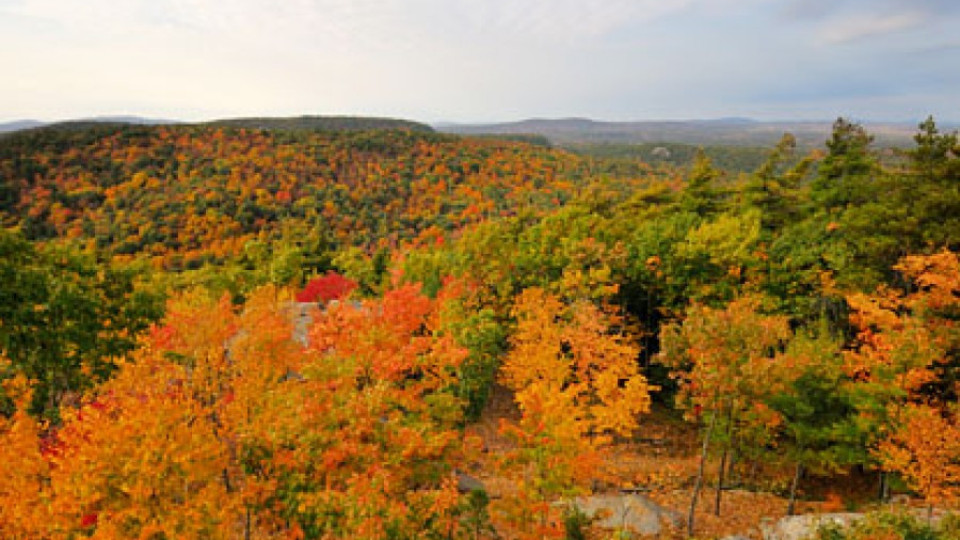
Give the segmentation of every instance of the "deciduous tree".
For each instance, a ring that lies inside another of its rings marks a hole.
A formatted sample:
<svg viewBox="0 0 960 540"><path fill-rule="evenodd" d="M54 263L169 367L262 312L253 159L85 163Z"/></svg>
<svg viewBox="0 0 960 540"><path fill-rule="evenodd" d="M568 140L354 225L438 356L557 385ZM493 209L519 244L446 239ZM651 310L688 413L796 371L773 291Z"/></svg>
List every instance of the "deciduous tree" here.
<svg viewBox="0 0 960 540"><path fill-rule="evenodd" d="M501 369L501 382L513 391L522 416L517 423L503 421L501 430L512 438L517 447L504 456L505 471L513 478L516 492L499 504L501 515L518 537L531 538L562 534L561 509L552 504L556 498L578 494L597 476L601 451L616 435L629 436L638 426L639 416L649 410L651 388L638 370L636 361L638 349L615 331L619 319L584 300L567 305L557 296L538 288L528 288L517 297L513 311L518 325L510 341L511 347Z"/></svg>

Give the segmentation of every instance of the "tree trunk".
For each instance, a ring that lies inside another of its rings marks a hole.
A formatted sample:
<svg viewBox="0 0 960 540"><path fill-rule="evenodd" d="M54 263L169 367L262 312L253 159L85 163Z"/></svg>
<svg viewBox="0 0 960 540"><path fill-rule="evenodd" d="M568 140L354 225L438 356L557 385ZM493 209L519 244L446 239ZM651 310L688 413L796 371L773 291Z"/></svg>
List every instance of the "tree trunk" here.
<svg viewBox="0 0 960 540"><path fill-rule="evenodd" d="M725 470L727 463L728 453L732 445L731 438L731 434L733 422L733 406L732 402L727 412L726 426L725 430L726 434L726 438L722 454L716 489L715 502L715 515L720 517L720 509Z"/></svg>
<svg viewBox="0 0 960 540"><path fill-rule="evenodd" d="M715 509L714 511L716 516L720 516L721 499L724 481L726 464L728 455L728 448L725 447L722 454L716 489L715 504Z"/></svg>
<svg viewBox="0 0 960 540"><path fill-rule="evenodd" d="M736 486L743 481L742 472L738 467L741 457L741 453L739 450L739 440L737 443L732 446L730 455L728 461L726 476L728 483L732 486Z"/></svg>
<svg viewBox="0 0 960 540"><path fill-rule="evenodd" d="M794 515L797 490L800 478L803 472L803 466L800 462L796 464L795 472L790 491L789 501L787 511L787 515Z"/></svg>
<svg viewBox="0 0 960 540"><path fill-rule="evenodd" d="M886 502L889 498L889 478L886 471L881 470L879 474L879 491L878 495L880 503Z"/></svg>
<svg viewBox="0 0 960 540"><path fill-rule="evenodd" d="M694 528L696 504L703 484L705 465L710 440L715 422L716 414L714 411L711 416L704 438L697 477L695 483L688 514L687 525L687 532L688 536L693 536Z"/></svg>
<svg viewBox="0 0 960 540"><path fill-rule="evenodd" d="M226 467L222 469L222 480L225 490L229 493L233 491L228 472Z"/></svg>

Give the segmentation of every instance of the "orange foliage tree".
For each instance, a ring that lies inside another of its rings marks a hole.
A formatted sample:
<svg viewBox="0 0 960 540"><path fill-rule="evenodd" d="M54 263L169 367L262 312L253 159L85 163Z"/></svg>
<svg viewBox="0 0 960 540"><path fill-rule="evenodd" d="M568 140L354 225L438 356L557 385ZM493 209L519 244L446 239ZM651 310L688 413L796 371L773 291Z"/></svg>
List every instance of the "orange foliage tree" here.
<svg viewBox="0 0 960 540"><path fill-rule="evenodd" d="M960 458L960 449L955 440L941 441L941 437L957 439L955 401L960 389L957 380L960 337L956 324L960 314L960 261L955 253L944 251L937 254L905 257L894 267L914 286L906 295L883 289L871 296L853 295L847 299L855 309L851 319L859 330L856 348L848 353L848 371L858 386L868 389L875 399L865 412L875 418L876 454L885 470L897 472L932 505L955 501L958 494L954 488L959 474L956 464Z"/></svg>
<svg viewBox="0 0 960 540"><path fill-rule="evenodd" d="M97 538L381 538L416 535L426 531L453 536L459 527L459 500L452 469L467 448L459 429L461 405L450 389L465 352L439 333L441 302L422 296L416 286L406 286L359 307L342 305L324 312L315 311L308 348L294 341L290 297L269 287L255 292L239 314L226 299L215 302L196 292L172 301L168 315L130 360L121 364L116 377L95 389L77 409L63 409L60 427L39 426L20 411L0 425L0 452L8 465L0 479L0 527L12 538L66 538L85 535Z"/></svg>
<svg viewBox="0 0 960 540"><path fill-rule="evenodd" d="M903 420L890 435L879 444L878 452L882 463L886 469L898 472L912 489L921 494L927 502L930 513L934 505L955 506L960 500L960 418L955 411L945 413L935 408L921 405L910 405L903 412Z"/></svg>
<svg viewBox="0 0 960 540"><path fill-rule="evenodd" d="M904 303L913 315L923 321L936 347L945 353L937 359L931 367L935 375L936 381L932 388L928 388L931 399L940 403L955 401L960 394L960 326L960 261L957 253L944 250L933 255L904 257L895 268L914 283L915 289L904 298Z"/></svg>

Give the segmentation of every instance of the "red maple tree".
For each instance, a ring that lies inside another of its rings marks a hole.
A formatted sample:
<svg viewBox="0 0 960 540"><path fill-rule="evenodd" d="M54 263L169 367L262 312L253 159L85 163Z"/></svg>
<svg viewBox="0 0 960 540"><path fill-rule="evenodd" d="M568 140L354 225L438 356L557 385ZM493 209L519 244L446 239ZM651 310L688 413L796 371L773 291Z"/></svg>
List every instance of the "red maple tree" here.
<svg viewBox="0 0 960 540"><path fill-rule="evenodd" d="M316 277L310 280L303 289L296 294L296 300L299 302L329 302L333 300L339 300L345 297L357 287L357 282L332 271L325 275Z"/></svg>

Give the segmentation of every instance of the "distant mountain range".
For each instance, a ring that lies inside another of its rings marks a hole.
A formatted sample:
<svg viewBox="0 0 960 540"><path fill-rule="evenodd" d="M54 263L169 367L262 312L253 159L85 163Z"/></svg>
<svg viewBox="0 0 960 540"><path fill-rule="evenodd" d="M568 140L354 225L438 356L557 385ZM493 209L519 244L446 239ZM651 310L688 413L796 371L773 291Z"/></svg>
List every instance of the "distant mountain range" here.
<svg viewBox="0 0 960 540"><path fill-rule="evenodd" d="M404 129L423 132L435 131L462 135L505 136L509 138L562 145L592 143L678 143L708 146L770 146L776 143L785 132L793 133L799 145L809 147L822 146L830 135L832 121L758 121L747 118L726 118L706 120L613 122L578 118L544 119L536 118L513 122L482 124L439 123L433 126L404 119L342 116L299 116L295 117L260 117L223 119L189 124L272 130L327 130ZM175 120L148 118L133 116L104 116L92 118L55 122L28 120L0 123L0 133L45 127L83 128L93 124L119 124L150 125L187 123ZM864 126L874 137L878 146L911 146L916 129L916 123L865 122ZM942 130L958 129L958 124L942 124Z"/></svg>
<svg viewBox="0 0 960 540"><path fill-rule="evenodd" d="M0 122L0 133L7 133L11 131L19 131L23 129L30 129L46 125L46 123L36 120L15 120L12 122Z"/></svg>
<svg viewBox="0 0 960 540"><path fill-rule="evenodd" d="M4 123L0 123L0 133L5 132L19 131L20 130L29 129L43 126L46 123L36 120L20 120Z"/></svg>
<svg viewBox="0 0 960 540"><path fill-rule="evenodd" d="M710 120L609 122L578 118L559 119L531 119L515 122L484 124L439 124L435 126L438 131L465 135L494 134L534 134L544 136L555 144L598 143L644 143L669 142L702 145L768 146L776 143L784 133L792 133L801 146L822 146L832 131L832 122L822 121L759 121L743 118L727 118ZM863 124L881 146L910 146L917 125L910 123L876 123L868 122Z"/></svg>
<svg viewBox="0 0 960 540"><path fill-rule="evenodd" d="M181 122L175 120L155 119L126 115L121 116L105 116L50 122L45 122L34 120L21 120L3 123L0 123L0 133L18 131L22 130L54 126L63 127L82 127L94 124L120 124L143 125L180 124Z"/></svg>

